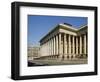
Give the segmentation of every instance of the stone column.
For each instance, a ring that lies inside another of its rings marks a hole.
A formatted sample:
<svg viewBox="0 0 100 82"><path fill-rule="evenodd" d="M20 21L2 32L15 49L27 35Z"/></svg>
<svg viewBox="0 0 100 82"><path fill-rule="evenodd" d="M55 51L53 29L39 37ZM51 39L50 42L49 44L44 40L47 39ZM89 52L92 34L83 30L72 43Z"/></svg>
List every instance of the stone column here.
<svg viewBox="0 0 100 82"><path fill-rule="evenodd" d="M50 40L50 55L52 55L52 48L51 37Z"/></svg>
<svg viewBox="0 0 100 82"><path fill-rule="evenodd" d="M78 37L76 35L76 55L78 55Z"/></svg>
<svg viewBox="0 0 100 82"><path fill-rule="evenodd" d="M48 40L47 42L47 56L48 54Z"/></svg>
<svg viewBox="0 0 100 82"><path fill-rule="evenodd" d="M58 55L58 35L56 35L56 55Z"/></svg>
<svg viewBox="0 0 100 82"><path fill-rule="evenodd" d="M62 53L61 48L61 33L59 33L59 58L61 61L62 58L62 56L61 51Z"/></svg>
<svg viewBox="0 0 100 82"><path fill-rule="evenodd" d="M45 42L45 55L47 55L47 42Z"/></svg>
<svg viewBox="0 0 100 82"><path fill-rule="evenodd" d="M54 49L54 56L55 54L55 35L54 37L54 41L53 39L54 43L54 47L53 45Z"/></svg>
<svg viewBox="0 0 100 82"><path fill-rule="evenodd" d="M42 44L40 44L40 55L41 57L43 52L42 51Z"/></svg>
<svg viewBox="0 0 100 82"><path fill-rule="evenodd" d="M46 41L46 49L47 47L46 55L48 55L48 41Z"/></svg>
<svg viewBox="0 0 100 82"><path fill-rule="evenodd" d="M71 57L71 34L70 36L69 34L68 39L69 51L68 50L69 54L69 60Z"/></svg>
<svg viewBox="0 0 100 82"><path fill-rule="evenodd" d="M73 55L75 59L75 36L74 35L72 39L72 43Z"/></svg>
<svg viewBox="0 0 100 82"><path fill-rule="evenodd" d="M49 54L49 39L48 41L48 56Z"/></svg>
<svg viewBox="0 0 100 82"><path fill-rule="evenodd" d="M84 54L86 54L86 35L84 35Z"/></svg>
<svg viewBox="0 0 100 82"><path fill-rule="evenodd" d="M42 51L41 56L43 56L44 50L44 42L42 45Z"/></svg>
<svg viewBox="0 0 100 82"><path fill-rule="evenodd" d="M44 55L46 55L45 48L46 50L45 46L45 42L43 45L44 45Z"/></svg>
<svg viewBox="0 0 100 82"><path fill-rule="evenodd" d="M50 54L50 38L48 42L49 42L49 56Z"/></svg>
<svg viewBox="0 0 100 82"><path fill-rule="evenodd" d="M71 35L69 35L68 40L69 45L68 43L69 46L69 55L71 55Z"/></svg>
<svg viewBox="0 0 100 82"><path fill-rule="evenodd" d="M67 42L66 38L67 38L65 33L64 35L64 59L67 59Z"/></svg>
<svg viewBox="0 0 100 82"><path fill-rule="evenodd" d="M45 55L47 55L47 50L46 45L47 43L46 42L44 43L45 47Z"/></svg>
<svg viewBox="0 0 100 82"><path fill-rule="evenodd" d="M51 40L51 55L53 55L53 37Z"/></svg>
<svg viewBox="0 0 100 82"><path fill-rule="evenodd" d="M66 38L66 34L64 34L64 54L67 55L67 43Z"/></svg>
<svg viewBox="0 0 100 82"><path fill-rule="evenodd" d="M80 54L82 54L82 36L80 36Z"/></svg>

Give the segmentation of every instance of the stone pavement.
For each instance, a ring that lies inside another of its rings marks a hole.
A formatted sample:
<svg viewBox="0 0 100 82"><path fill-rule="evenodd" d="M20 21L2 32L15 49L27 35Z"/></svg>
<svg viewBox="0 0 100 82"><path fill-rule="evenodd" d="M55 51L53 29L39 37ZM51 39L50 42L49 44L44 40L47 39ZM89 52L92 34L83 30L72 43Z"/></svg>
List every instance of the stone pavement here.
<svg viewBox="0 0 100 82"><path fill-rule="evenodd" d="M35 65L32 65L35 66L36 65L37 67L37 65L42 66L46 65L44 66L52 65L72 65L83 64L87 64L88 63L87 59L80 59L76 60L60 60L62 61L58 60L33 60L28 62L35 63Z"/></svg>

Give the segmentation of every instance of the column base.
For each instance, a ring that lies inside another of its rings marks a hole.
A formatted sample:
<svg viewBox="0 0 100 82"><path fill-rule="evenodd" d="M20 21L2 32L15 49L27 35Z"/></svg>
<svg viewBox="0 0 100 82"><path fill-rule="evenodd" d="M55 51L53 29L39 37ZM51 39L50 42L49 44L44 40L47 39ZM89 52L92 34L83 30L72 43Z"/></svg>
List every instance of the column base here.
<svg viewBox="0 0 100 82"><path fill-rule="evenodd" d="M59 60L63 60L63 55L61 53L59 56Z"/></svg>
<svg viewBox="0 0 100 82"><path fill-rule="evenodd" d="M64 60L68 60L67 55L66 53L64 56Z"/></svg>
<svg viewBox="0 0 100 82"><path fill-rule="evenodd" d="M64 56L64 60L72 60L77 59L76 54L65 54Z"/></svg>

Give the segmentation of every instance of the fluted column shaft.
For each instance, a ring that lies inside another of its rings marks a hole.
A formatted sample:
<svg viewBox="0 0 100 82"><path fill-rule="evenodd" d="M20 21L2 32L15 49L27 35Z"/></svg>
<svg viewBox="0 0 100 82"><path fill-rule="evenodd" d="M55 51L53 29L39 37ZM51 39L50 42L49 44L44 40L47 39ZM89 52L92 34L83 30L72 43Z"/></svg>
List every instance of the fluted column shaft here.
<svg viewBox="0 0 100 82"><path fill-rule="evenodd" d="M49 41L49 55L51 55L50 52L50 38Z"/></svg>
<svg viewBox="0 0 100 82"><path fill-rule="evenodd" d="M82 54L82 36L80 36L80 54Z"/></svg>
<svg viewBox="0 0 100 82"><path fill-rule="evenodd" d="M61 48L61 33L59 33L59 60L62 60L62 54L61 51L62 53Z"/></svg>
<svg viewBox="0 0 100 82"><path fill-rule="evenodd" d="M55 54L55 35L54 37L54 41L53 39L54 43L53 41L54 45L54 47L53 45L54 49L54 56Z"/></svg>
<svg viewBox="0 0 100 82"><path fill-rule="evenodd" d="M50 55L52 55L52 41L50 37Z"/></svg>
<svg viewBox="0 0 100 82"><path fill-rule="evenodd" d="M58 55L58 35L56 35L56 55Z"/></svg>
<svg viewBox="0 0 100 82"><path fill-rule="evenodd" d="M73 48L72 46L73 50L73 54L75 54L75 36L73 36L72 42L73 44Z"/></svg>
<svg viewBox="0 0 100 82"><path fill-rule="evenodd" d="M76 54L78 54L78 37L76 37Z"/></svg>
<svg viewBox="0 0 100 82"><path fill-rule="evenodd" d="M71 53L71 36L69 34L68 41L69 45L68 43L69 46L69 56Z"/></svg>
<svg viewBox="0 0 100 82"><path fill-rule="evenodd" d="M61 54L61 34L59 34L59 54Z"/></svg>
<svg viewBox="0 0 100 82"><path fill-rule="evenodd" d="M67 45L66 34L64 34L64 54L67 54Z"/></svg>
<svg viewBox="0 0 100 82"><path fill-rule="evenodd" d="M51 55L53 55L53 39L51 39Z"/></svg>
<svg viewBox="0 0 100 82"><path fill-rule="evenodd" d="M86 35L84 35L84 54L86 54Z"/></svg>

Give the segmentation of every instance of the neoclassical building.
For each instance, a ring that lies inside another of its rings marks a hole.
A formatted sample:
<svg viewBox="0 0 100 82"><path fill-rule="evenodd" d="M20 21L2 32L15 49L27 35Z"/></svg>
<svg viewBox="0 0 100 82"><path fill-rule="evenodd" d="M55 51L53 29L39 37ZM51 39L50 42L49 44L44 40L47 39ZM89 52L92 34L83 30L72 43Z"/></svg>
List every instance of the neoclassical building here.
<svg viewBox="0 0 100 82"><path fill-rule="evenodd" d="M87 47L88 49L87 44L88 44L87 37L88 27L87 25L81 26L81 27L77 29L71 25L66 23L62 23L64 24L59 24L55 27L43 37L40 41L40 55L42 55L38 58L36 59L57 59L61 60L76 59L83 58L87 58Z"/></svg>

